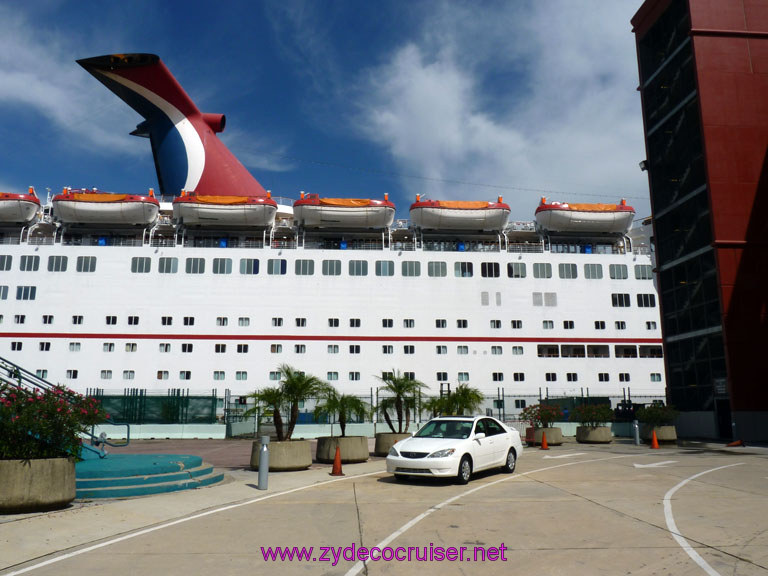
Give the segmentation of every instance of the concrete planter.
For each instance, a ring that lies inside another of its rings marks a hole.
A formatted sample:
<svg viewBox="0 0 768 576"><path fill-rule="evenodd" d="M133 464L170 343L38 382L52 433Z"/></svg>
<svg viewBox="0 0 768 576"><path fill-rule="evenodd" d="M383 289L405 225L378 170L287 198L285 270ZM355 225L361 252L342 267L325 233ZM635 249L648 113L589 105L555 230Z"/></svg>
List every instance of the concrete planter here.
<svg viewBox="0 0 768 576"><path fill-rule="evenodd" d="M317 447L316 458L319 462L326 463L333 463L337 445L340 449L341 463L355 463L364 462L369 459L368 438L364 436L347 436L345 437L321 437L317 438Z"/></svg>
<svg viewBox="0 0 768 576"><path fill-rule="evenodd" d="M401 440L411 437L411 433L402 433L382 432L375 434L375 441L374 454L375 456L386 457L391 447L396 443Z"/></svg>
<svg viewBox="0 0 768 576"><path fill-rule="evenodd" d="M268 446L269 452L269 471L286 471L303 470L309 468L312 463L311 450L311 446L309 440L290 440L292 441L270 442ZM252 470L258 470L261 447L261 441L254 441L252 445L252 452L250 465Z"/></svg>
<svg viewBox="0 0 768 576"><path fill-rule="evenodd" d="M603 444L612 442L612 435L611 428L607 426L599 426L595 427L585 426L578 426L576 430L576 439L578 443L599 444Z"/></svg>
<svg viewBox="0 0 768 576"><path fill-rule="evenodd" d="M534 445L540 445L542 441L542 437L546 432L547 444L557 446L563 444L563 437L561 428L557 427L553 427L549 428L536 428L534 431Z"/></svg>
<svg viewBox="0 0 768 576"><path fill-rule="evenodd" d="M677 441L676 429L674 425L669 425L652 427L644 423L641 428L641 435L643 439L649 442L651 441L652 431L655 430L656 432L658 442L662 443L666 442L669 443L673 443Z"/></svg>
<svg viewBox="0 0 768 576"><path fill-rule="evenodd" d="M76 494L75 471L75 461L65 458L55 458L51 459L15 460L0 460L0 513L7 513L52 510L64 507L74 500Z"/></svg>

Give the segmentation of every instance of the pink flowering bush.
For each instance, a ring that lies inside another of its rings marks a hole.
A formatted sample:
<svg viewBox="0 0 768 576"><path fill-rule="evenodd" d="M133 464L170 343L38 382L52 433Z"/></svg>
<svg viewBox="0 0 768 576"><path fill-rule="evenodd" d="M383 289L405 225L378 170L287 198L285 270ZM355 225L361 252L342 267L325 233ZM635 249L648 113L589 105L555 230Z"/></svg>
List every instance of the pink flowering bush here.
<svg viewBox="0 0 768 576"><path fill-rule="evenodd" d="M15 387L5 383L0 385L0 460L23 459L36 459L79 456L81 441L80 434L96 424L103 422L109 416L102 411L98 400L79 395L63 387L57 386L48 391L32 391Z"/></svg>

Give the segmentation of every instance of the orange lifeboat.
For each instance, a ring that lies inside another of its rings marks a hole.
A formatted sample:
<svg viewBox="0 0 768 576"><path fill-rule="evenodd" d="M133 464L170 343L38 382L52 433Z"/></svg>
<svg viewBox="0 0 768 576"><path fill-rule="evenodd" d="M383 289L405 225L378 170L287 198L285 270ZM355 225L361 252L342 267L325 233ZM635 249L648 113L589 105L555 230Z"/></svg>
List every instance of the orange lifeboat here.
<svg viewBox="0 0 768 576"><path fill-rule="evenodd" d="M388 200L388 194L383 200L369 199L337 198L322 198L315 194L302 194L301 199L294 202L294 220L305 228L322 228L377 229L389 227L393 223L395 212L395 205Z"/></svg>
<svg viewBox="0 0 768 576"><path fill-rule="evenodd" d="M542 198L540 204L537 208L535 214L537 226L543 231L552 232L598 233L625 234L630 227L636 211L623 200L619 204L583 203L561 203L557 202L547 203L546 198Z"/></svg>
<svg viewBox="0 0 768 576"><path fill-rule="evenodd" d="M473 201L421 200L418 194L416 201L410 206L410 217L413 225L423 229L469 231L499 231L505 227L510 213L510 208L500 196L497 202Z"/></svg>
<svg viewBox="0 0 768 576"><path fill-rule="evenodd" d="M156 221L159 211L159 203L154 196L154 191L150 189L148 195L138 195L118 194L85 189L65 189L62 193L52 199L53 215L58 221L69 224L103 225L148 226Z"/></svg>

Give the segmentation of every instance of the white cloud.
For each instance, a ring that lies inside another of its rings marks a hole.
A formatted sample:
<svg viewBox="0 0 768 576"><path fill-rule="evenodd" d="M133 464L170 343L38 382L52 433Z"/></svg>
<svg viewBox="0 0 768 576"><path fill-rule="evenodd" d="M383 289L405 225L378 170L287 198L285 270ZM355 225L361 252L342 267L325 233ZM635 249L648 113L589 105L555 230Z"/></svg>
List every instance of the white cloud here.
<svg viewBox="0 0 768 576"><path fill-rule="evenodd" d="M637 166L644 156L634 43L629 21L640 1L574 3L563 1L536 2L522 10L517 4L467 15L465 7L445 3L424 24L423 34L396 49L384 64L368 71L361 83L359 123L362 134L388 150L401 173L434 179L402 178L402 184L410 193L426 192L433 198L494 198L498 189L465 184L472 183L534 189L501 191L513 208L513 218L531 215L540 189L557 191L552 199L611 202L628 195L641 213L648 212L647 181ZM498 78L516 78L516 84Z"/></svg>
<svg viewBox="0 0 768 576"><path fill-rule="evenodd" d="M243 165L251 169L275 172L286 172L295 169L295 163L287 157L288 151L288 144L279 142L273 137L258 137L242 130L234 130L228 129L221 135L221 139Z"/></svg>

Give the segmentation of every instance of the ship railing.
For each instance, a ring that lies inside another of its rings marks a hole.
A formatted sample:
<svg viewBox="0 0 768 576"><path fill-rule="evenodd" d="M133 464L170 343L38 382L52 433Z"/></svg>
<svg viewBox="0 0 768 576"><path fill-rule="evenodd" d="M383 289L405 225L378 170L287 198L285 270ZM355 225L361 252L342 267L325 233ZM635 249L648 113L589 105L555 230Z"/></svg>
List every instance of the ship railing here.
<svg viewBox="0 0 768 576"><path fill-rule="evenodd" d="M521 243L509 243L507 246L507 252L512 253L541 253L545 250L543 244Z"/></svg>
<svg viewBox="0 0 768 576"><path fill-rule="evenodd" d="M649 247L645 246L640 246L633 249L633 254L640 255L650 255L651 251Z"/></svg>
<svg viewBox="0 0 768 576"><path fill-rule="evenodd" d="M174 237L161 237L153 236L150 242L150 246L155 247L173 247L176 245L176 241Z"/></svg>
<svg viewBox="0 0 768 576"><path fill-rule="evenodd" d="M16 245L20 244L20 237L18 236L3 235L0 239L0 244L14 244Z"/></svg>
<svg viewBox="0 0 768 576"><path fill-rule="evenodd" d="M297 249L297 242L294 240L283 240L273 239L271 242L271 248L276 249Z"/></svg>
<svg viewBox="0 0 768 576"><path fill-rule="evenodd" d="M291 198L287 197L276 196L272 196L272 200L274 200L276 204L281 205L289 206L293 206L295 200Z"/></svg>
<svg viewBox="0 0 768 576"><path fill-rule="evenodd" d="M29 236L26 242L30 245L54 245L54 236Z"/></svg>

